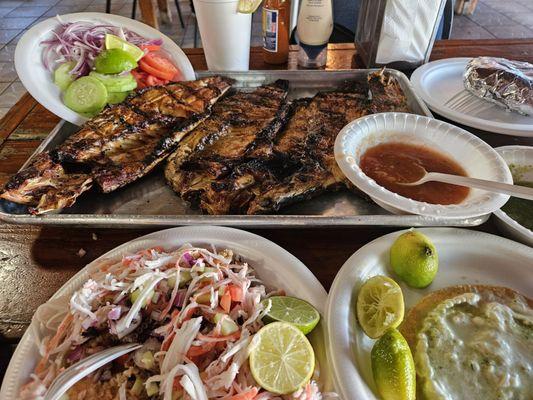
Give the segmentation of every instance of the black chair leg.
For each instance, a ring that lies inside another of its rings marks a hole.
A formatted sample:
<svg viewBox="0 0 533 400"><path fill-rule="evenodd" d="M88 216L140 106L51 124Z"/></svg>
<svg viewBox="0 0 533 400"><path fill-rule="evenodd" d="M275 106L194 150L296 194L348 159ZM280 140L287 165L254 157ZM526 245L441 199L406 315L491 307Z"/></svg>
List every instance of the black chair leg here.
<svg viewBox="0 0 533 400"><path fill-rule="evenodd" d="M136 18L136 14L137 0L133 0L132 9L131 19L135 19Z"/></svg>
<svg viewBox="0 0 533 400"><path fill-rule="evenodd" d="M111 0L106 0L106 13L108 13L108 15L111 11Z"/></svg>
<svg viewBox="0 0 533 400"><path fill-rule="evenodd" d="M179 0L175 0L176 7L177 9L178 15L182 29L185 27L181 10L179 3Z"/></svg>

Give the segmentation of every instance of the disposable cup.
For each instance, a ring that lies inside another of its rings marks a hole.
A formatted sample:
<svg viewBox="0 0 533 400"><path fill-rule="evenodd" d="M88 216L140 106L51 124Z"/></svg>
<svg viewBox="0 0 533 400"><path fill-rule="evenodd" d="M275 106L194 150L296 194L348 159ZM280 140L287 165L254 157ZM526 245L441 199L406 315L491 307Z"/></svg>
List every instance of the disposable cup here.
<svg viewBox="0 0 533 400"><path fill-rule="evenodd" d="M238 0L193 0L199 29L206 59L209 70L216 71L244 71L249 69L249 60L252 14L243 14L237 12Z"/></svg>

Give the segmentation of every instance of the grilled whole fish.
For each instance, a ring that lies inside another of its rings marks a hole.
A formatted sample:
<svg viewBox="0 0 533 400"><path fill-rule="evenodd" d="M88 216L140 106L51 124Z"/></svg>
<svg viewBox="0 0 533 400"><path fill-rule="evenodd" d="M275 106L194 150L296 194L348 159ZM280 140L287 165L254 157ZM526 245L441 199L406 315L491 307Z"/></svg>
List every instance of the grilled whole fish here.
<svg viewBox="0 0 533 400"><path fill-rule="evenodd" d="M254 145L250 148L239 131L234 129L226 115L215 113L194 132L201 131L211 119L217 118L217 124L210 126L209 133L199 134L199 137L209 137L213 143L206 147L187 146L185 141L179 145L177 151L170 157L166 170L166 178L173 188L181 197L210 214L258 214L274 212L285 206L314 196L328 190L351 187L338 167L333 154L334 141L339 131L350 121L368 114L387 111L408 111L407 101L395 79L381 72L369 75L366 82L349 83L343 90L319 93L311 99L300 99L281 107L276 121L266 136L259 141L254 138ZM249 111L239 115L244 126L255 125ZM227 99L217 104L215 108L230 104Z"/></svg>
<svg viewBox="0 0 533 400"><path fill-rule="evenodd" d="M176 152L170 157L165 173L167 179L172 188L183 198L210 213L228 213L233 202L233 198L238 197L240 188L233 188L230 193L228 190L216 205L210 200L211 193L216 193L223 178L245 161L270 150L265 144L271 143L284 121L286 96L288 91L288 81L280 81L260 87L251 92L238 92L223 99L214 106L211 116L195 130L190 135L188 139L178 145Z"/></svg>
<svg viewBox="0 0 533 400"><path fill-rule="evenodd" d="M72 205L78 196L95 182L103 192L110 192L127 184L145 175L174 150L178 142L210 114L213 105L231 86L231 80L216 76L188 82L182 82L138 90L128 97L125 102L107 108L83 125L81 130L71 136L60 146L44 156L39 156L28 168L21 171L8 182L0 197L19 203L35 206L34 213L41 213ZM64 169L66 165L89 171L85 174L67 174ZM72 185L75 181L79 186L78 190L73 190Z"/></svg>

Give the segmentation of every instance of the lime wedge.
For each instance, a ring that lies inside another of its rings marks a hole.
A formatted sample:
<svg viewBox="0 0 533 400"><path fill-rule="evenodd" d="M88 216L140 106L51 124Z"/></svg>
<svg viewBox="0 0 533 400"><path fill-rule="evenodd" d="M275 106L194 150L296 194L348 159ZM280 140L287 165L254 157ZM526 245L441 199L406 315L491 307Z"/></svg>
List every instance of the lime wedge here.
<svg viewBox="0 0 533 400"><path fill-rule="evenodd" d="M266 390L281 395L293 393L303 387L310 379L314 371L315 359L313 348L304 334L297 328L289 323L275 322L265 326L255 334L250 345L250 356L249 361L251 373L258 384Z"/></svg>
<svg viewBox="0 0 533 400"><path fill-rule="evenodd" d="M316 326L320 319L320 315L316 309L306 301L292 297L286 296L273 296L273 297L265 299L262 302L265 307L270 303L271 307L265 318L265 322L272 322L279 321L293 324L305 334L310 333Z"/></svg>
<svg viewBox="0 0 533 400"><path fill-rule="evenodd" d="M115 35L111 34L105 34L105 48L109 50L110 49L120 49L125 51L131 55L135 60L135 61L139 61L144 55L144 51L135 45L132 44Z"/></svg>
<svg viewBox="0 0 533 400"><path fill-rule="evenodd" d="M262 2L262 0L239 0L237 8L237 11L240 13L249 14L255 12L258 8Z"/></svg>
<svg viewBox="0 0 533 400"><path fill-rule="evenodd" d="M380 397L385 400L414 400L416 396L416 375L414 361L409 347L404 337L395 329L389 329L374 345L371 352L371 362L373 375Z"/></svg>
<svg viewBox="0 0 533 400"><path fill-rule="evenodd" d="M396 328L402 322L404 315L404 303L402 291L398 284L393 280L385 276L378 275L367 280L360 289L357 299L357 318L362 328L367 335L372 338L377 338L383 335L388 328Z"/></svg>

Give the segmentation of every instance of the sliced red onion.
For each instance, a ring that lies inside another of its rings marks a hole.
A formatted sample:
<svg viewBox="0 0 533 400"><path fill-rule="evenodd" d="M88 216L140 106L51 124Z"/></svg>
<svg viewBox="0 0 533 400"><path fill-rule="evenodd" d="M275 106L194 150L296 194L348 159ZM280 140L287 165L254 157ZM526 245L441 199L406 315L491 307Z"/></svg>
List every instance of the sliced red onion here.
<svg viewBox="0 0 533 400"><path fill-rule="evenodd" d="M113 308L109 311L107 316L109 320L117 320L120 318L121 314L121 307L119 306Z"/></svg>
<svg viewBox="0 0 533 400"><path fill-rule="evenodd" d="M182 307L185 301L185 299L187 291L186 289L179 289L174 300L174 306L178 307Z"/></svg>
<svg viewBox="0 0 533 400"><path fill-rule="evenodd" d="M88 74L92 67L94 58L105 48L105 35L108 33L118 36L137 46L146 45L162 45L162 39L147 39L132 31L123 28L105 24L96 24L85 21L70 23L64 23L58 16L57 18L60 24L52 33L54 37L43 41L39 44L45 46L42 55L42 60L43 64L49 71L53 71L58 63L62 63L68 61L73 61L77 63L71 73L77 76L82 76Z"/></svg>
<svg viewBox="0 0 533 400"><path fill-rule="evenodd" d="M187 263L191 266L193 266L195 262L195 259L189 254L191 253L185 252L183 255L183 257Z"/></svg>
<svg viewBox="0 0 533 400"><path fill-rule="evenodd" d="M83 354L83 350L82 346L78 346L71 351L67 357L67 360L72 363L77 361L80 360Z"/></svg>

